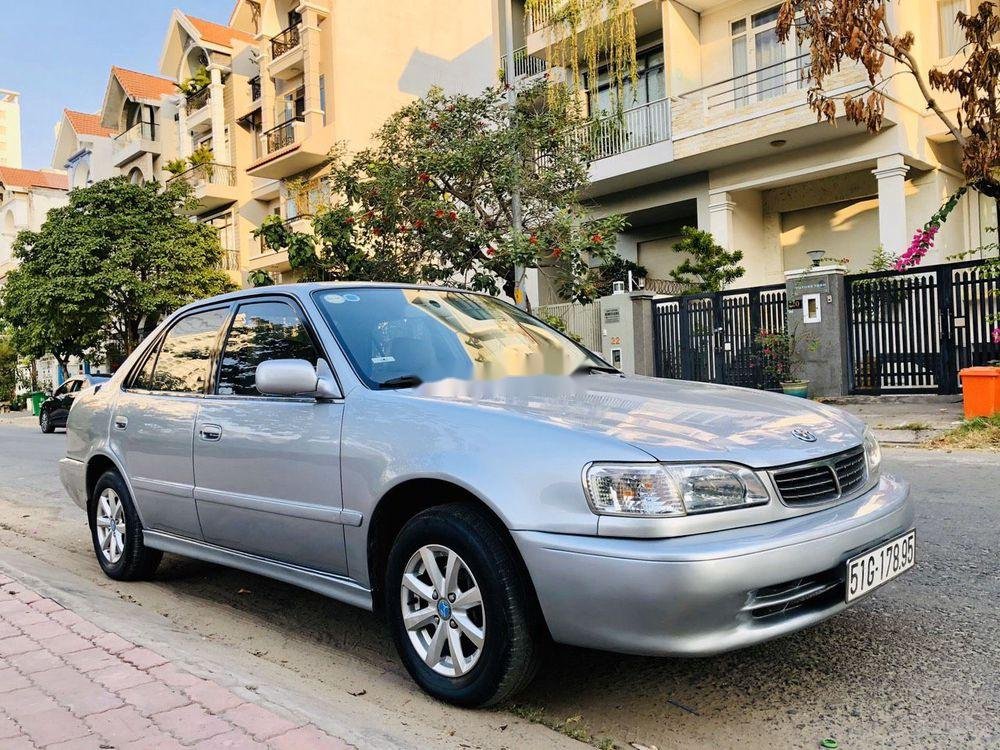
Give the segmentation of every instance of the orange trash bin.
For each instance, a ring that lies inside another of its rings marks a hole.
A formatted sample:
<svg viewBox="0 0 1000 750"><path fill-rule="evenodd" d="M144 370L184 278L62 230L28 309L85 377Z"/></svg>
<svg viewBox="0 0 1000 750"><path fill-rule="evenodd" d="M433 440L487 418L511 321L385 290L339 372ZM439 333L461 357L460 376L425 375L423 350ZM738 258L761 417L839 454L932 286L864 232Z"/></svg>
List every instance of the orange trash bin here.
<svg viewBox="0 0 1000 750"><path fill-rule="evenodd" d="M988 417L1000 413L1000 367L984 366L964 368L959 373L963 387L963 401L965 418Z"/></svg>

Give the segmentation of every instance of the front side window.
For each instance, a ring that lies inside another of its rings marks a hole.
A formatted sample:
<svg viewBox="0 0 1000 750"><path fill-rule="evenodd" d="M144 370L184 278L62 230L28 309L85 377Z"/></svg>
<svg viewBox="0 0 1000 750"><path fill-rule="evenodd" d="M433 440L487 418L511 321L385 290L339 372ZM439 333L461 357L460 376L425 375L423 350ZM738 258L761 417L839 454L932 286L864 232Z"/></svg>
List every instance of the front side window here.
<svg viewBox="0 0 1000 750"><path fill-rule="evenodd" d="M361 288L324 291L315 294L320 308L360 377L373 389L401 378L432 382L446 379L481 380L540 375L568 375L585 366L608 366L602 360L568 338L516 308L486 296L445 290L408 288Z"/></svg>
<svg viewBox="0 0 1000 750"><path fill-rule="evenodd" d="M319 357L317 349L299 313L288 304L280 301L264 301L244 304L238 308L224 345L221 360L217 393L221 395L259 396L255 383L256 367L263 362L276 359L305 359L315 366Z"/></svg>
<svg viewBox="0 0 1000 750"><path fill-rule="evenodd" d="M173 325L163 341L151 375L150 390L165 392L200 394L204 392L208 379L212 351L221 328L228 316L228 307L186 316Z"/></svg>

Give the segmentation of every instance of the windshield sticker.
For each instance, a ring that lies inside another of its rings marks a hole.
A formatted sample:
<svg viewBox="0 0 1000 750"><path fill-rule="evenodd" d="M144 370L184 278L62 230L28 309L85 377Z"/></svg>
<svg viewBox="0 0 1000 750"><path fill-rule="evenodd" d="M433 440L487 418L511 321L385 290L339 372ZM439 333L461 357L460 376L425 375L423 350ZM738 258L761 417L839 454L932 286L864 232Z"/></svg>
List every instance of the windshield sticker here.
<svg viewBox="0 0 1000 750"><path fill-rule="evenodd" d="M328 294L325 298L329 303L334 304L341 304L345 302L345 298L339 294Z"/></svg>
<svg viewBox="0 0 1000 750"><path fill-rule="evenodd" d="M381 356L377 357L372 357L371 360L373 364L378 364L395 362L395 358L391 356Z"/></svg>
<svg viewBox="0 0 1000 750"><path fill-rule="evenodd" d="M356 294L351 293L343 294L343 299L348 302L360 302L360 297Z"/></svg>

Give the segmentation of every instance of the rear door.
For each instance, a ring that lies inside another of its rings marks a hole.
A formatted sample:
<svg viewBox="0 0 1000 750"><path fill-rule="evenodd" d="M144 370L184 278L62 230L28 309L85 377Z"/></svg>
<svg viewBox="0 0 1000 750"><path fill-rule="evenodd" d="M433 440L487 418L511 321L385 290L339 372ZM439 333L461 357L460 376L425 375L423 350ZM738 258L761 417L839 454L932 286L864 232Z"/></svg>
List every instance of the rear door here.
<svg viewBox="0 0 1000 750"><path fill-rule="evenodd" d="M340 471L340 437L343 402L260 394L255 387L255 370L260 363L272 359L305 359L315 366L322 354L303 312L292 299L285 297L247 299L237 307L221 350L215 392L201 401L194 444L195 498L206 542L319 571L346 574Z"/></svg>
<svg viewBox="0 0 1000 750"><path fill-rule="evenodd" d="M111 447L119 457L130 482L143 524L146 528L196 539L202 538L195 505L192 450L196 413L210 381L211 361L230 308L226 305L190 313L174 322L126 381L126 386L117 397L110 428Z"/></svg>

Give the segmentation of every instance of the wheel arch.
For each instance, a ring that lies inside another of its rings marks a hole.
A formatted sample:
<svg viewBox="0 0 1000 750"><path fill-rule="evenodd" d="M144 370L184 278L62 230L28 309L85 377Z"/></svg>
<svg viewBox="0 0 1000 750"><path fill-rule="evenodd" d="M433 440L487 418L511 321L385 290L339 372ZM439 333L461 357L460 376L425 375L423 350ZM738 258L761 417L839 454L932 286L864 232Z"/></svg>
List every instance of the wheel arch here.
<svg viewBox="0 0 1000 750"><path fill-rule="evenodd" d="M545 623L544 618L532 580L522 556L506 524L489 503L469 489L453 482L436 478L413 478L404 481L388 490L375 506L368 525L367 542L367 555L369 579L371 584L373 605L376 612L382 613L383 585L388 557L394 540L407 521L428 508L457 503L466 503L474 506L485 515L505 541L526 583L531 599L529 604L540 622Z"/></svg>
<svg viewBox="0 0 1000 750"><path fill-rule="evenodd" d="M88 513L93 500L94 488L102 475L109 470L117 472L129 488L131 494L131 487L124 472L115 460L106 453L96 453L87 460L85 475L85 489L88 508Z"/></svg>

